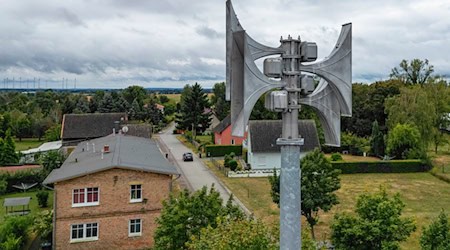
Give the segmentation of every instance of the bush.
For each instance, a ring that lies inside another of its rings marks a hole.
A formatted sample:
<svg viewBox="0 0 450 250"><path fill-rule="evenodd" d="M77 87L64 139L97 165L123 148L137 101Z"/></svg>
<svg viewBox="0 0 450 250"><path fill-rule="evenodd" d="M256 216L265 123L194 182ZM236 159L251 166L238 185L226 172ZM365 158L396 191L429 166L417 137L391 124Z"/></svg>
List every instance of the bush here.
<svg viewBox="0 0 450 250"><path fill-rule="evenodd" d="M32 217L28 216L10 217L6 218L2 224L0 224L0 243L3 249L7 241L7 244L14 242L12 241L17 241L17 245L22 246L25 242L28 228L32 225Z"/></svg>
<svg viewBox="0 0 450 250"><path fill-rule="evenodd" d="M333 153L331 156L331 161L342 161L343 159L341 155L342 154L337 153Z"/></svg>
<svg viewBox="0 0 450 250"><path fill-rule="evenodd" d="M238 165L237 161L233 159L229 161L228 164L231 171L235 171L237 169Z"/></svg>
<svg viewBox="0 0 450 250"><path fill-rule="evenodd" d="M46 191L38 191L36 194L37 200L38 198L38 203L39 207L43 208L48 206L48 201L49 193Z"/></svg>
<svg viewBox="0 0 450 250"><path fill-rule="evenodd" d="M8 184L6 180L4 179L0 179L0 195L2 195L6 193Z"/></svg>
<svg viewBox="0 0 450 250"><path fill-rule="evenodd" d="M224 156L233 152L237 155L239 156L242 155L242 146L240 145L207 145L205 148L206 154L207 156L214 157Z"/></svg>
<svg viewBox="0 0 450 250"><path fill-rule="evenodd" d="M421 172L427 172L431 168L420 160L393 160L391 161L362 162L332 162L333 167L342 171L342 174L365 173L398 173Z"/></svg>
<svg viewBox="0 0 450 250"><path fill-rule="evenodd" d="M18 185L21 183L42 183L46 176L46 175L42 173L44 172L41 168L40 170L32 169L33 170L28 170L20 171L13 173L6 173L0 174L0 180L5 180L7 183L6 193L11 193L16 191L18 190L12 186L14 185Z"/></svg>

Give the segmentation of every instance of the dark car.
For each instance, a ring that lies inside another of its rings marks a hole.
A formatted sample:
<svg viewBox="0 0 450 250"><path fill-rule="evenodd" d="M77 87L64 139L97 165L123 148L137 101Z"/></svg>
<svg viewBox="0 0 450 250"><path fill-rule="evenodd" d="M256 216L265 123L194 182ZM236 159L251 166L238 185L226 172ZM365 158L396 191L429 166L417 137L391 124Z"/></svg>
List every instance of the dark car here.
<svg viewBox="0 0 450 250"><path fill-rule="evenodd" d="M186 153L184 153L183 156L183 161L193 161L193 157L192 153L188 152Z"/></svg>

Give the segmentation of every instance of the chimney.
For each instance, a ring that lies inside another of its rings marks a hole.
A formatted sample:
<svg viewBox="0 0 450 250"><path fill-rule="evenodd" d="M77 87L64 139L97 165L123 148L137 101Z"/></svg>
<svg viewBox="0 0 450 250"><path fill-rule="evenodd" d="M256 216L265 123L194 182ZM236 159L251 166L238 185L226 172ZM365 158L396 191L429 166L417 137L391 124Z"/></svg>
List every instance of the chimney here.
<svg viewBox="0 0 450 250"><path fill-rule="evenodd" d="M103 150L104 153L109 153L110 151L109 145L104 145Z"/></svg>

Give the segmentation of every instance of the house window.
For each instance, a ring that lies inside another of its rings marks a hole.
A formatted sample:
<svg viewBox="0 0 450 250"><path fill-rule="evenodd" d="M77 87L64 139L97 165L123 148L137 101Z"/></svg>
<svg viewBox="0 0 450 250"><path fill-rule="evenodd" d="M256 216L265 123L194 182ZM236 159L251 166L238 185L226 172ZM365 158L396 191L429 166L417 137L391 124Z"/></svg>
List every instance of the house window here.
<svg viewBox="0 0 450 250"><path fill-rule="evenodd" d="M90 241L94 240L98 240L98 223L88 223L84 224L75 224L71 225L71 242Z"/></svg>
<svg viewBox="0 0 450 250"><path fill-rule="evenodd" d="M73 198L72 207L89 206L98 205L99 203L99 188L97 187L91 187L93 188L88 188L74 189L73 192Z"/></svg>
<svg viewBox="0 0 450 250"><path fill-rule="evenodd" d="M130 188L130 202L142 202L142 186L141 184L137 184L135 185L131 185Z"/></svg>
<svg viewBox="0 0 450 250"><path fill-rule="evenodd" d="M132 219L130 220L129 221L129 236L141 236L142 232L141 221L141 219Z"/></svg>
<svg viewBox="0 0 450 250"><path fill-rule="evenodd" d="M235 143L234 139L231 139L231 144L234 145Z"/></svg>

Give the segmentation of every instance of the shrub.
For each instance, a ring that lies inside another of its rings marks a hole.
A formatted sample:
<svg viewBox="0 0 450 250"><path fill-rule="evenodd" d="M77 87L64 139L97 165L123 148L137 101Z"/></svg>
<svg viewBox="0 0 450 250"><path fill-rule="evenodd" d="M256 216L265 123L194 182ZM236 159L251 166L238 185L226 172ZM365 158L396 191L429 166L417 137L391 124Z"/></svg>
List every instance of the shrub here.
<svg viewBox="0 0 450 250"><path fill-rule="evenodd" d="M429 166L425 164L420 160L393 160L391 161L387 161L365 162L332 162L333 167L342 171L342 174L365 173L397 173L420 172L424 172L430 170Z"/></svg>
<svg viewBox="0 0 450 250"><path fill-rule="evenodd" d="M2 224L0 224L0 242L3 248L5 242L11 242L17 240L19 246L22 246L25 242L28 228L32 225L32 217L28 216L10 217L6 218Z"/></svg>
<svg viewBox="0 0 450 250"><path fill-rule="evenodd" d="M237 168L238 164L236 160L233 159L229 161L228 164L231 171L235 171Z"/></svg>
<svg viewBox="0 0 450 250"><path fill-rule="evenodd" d="M342 154L337 153L333 153L331 156L331 161L342 161L343 159L341 155Z"/></svg>
<svg viewBox="0 0 450 250"><path fill-rule="evenodd" d="M206 147L205 145L206 154L207 156L214 157L224 156L233 152L236 154L234 155L242 155L242 146L240 145L207 145Z"/></svg>
<svg viewBox="0 0 450 250"><path fill-rule="evenodd" d="M6 193L8 184L6 180L4 179L0 179L0 195L1 195Z"/></svg>
<svg viewBox="0 0 450 250"><path fill-rule="evenodd" d="M37 199L38 199L38 203L39 207L43 208L48 206L48 201L49 193L46 191L38 191L36 195Z"/></svg>

